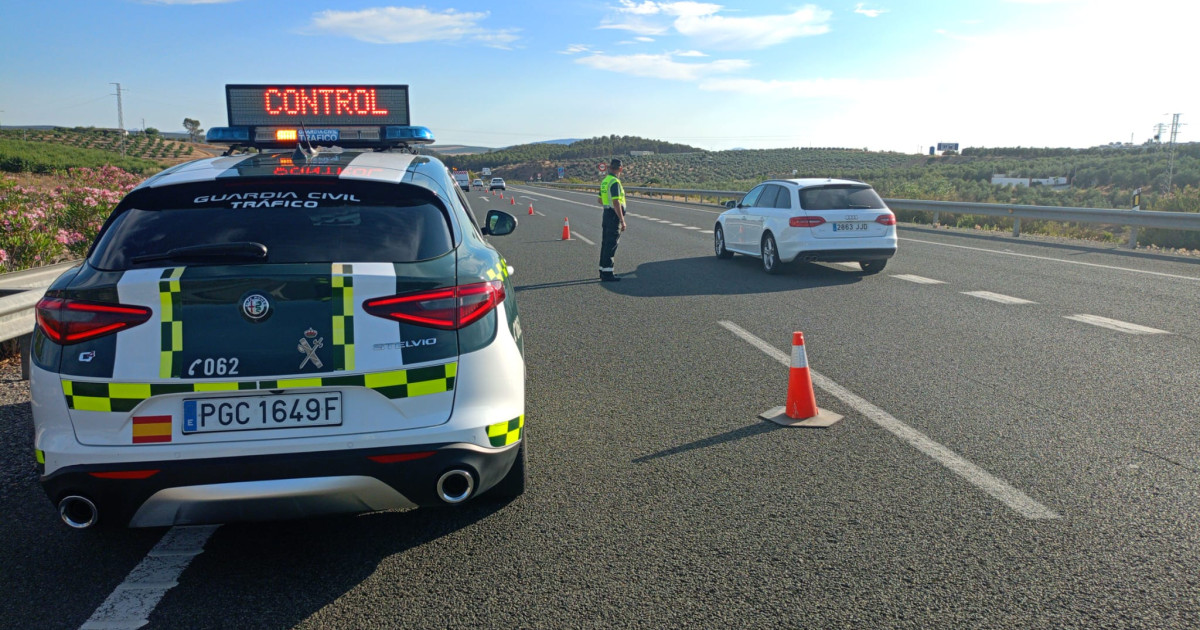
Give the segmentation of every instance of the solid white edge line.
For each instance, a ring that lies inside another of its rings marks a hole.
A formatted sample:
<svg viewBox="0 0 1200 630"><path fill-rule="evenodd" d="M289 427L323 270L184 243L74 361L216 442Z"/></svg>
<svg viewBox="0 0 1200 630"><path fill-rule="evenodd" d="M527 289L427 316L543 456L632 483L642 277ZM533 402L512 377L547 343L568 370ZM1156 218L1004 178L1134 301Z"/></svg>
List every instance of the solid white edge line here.
<svg viewBox="0 0 1200 630"><path fill-rule="evenodd" d="M988 291L963 291L962 294L1003 304L1014 305L1036 304L1036 302L1029 300L992 292Z"/></svg>
<svg viewBox="0 0 1200 630"><path fill-rule="evenodd" d="M1120 267L1087 262L1066 260L1049 257L996 250L929 241L904 237L900 237L899 240L955 248L984 252L1000 255L1006 255L1077 265L1136 273L1194 281L1200 281L1200 277L1196 277Z"/></svg>
<svg viewBox="0 0 1200 630"><path fill-rule="evenodd" d="M1170 332L1127 322L1094 315L1084 314L1075 314L1070 316L1063 316L1067 319L1129 334L1171 334Z"/></svg>
<svg viewBox="0 0 1200 630"><path fill-rule="evenodd" d="M923 434L817 372L810 367L809 372L815 385L861 413L868 419L946 467L959 476L1028 519L1059 519L1059 515L1002 480L994 476ZM722 319L720 325L784 365L790 367L790 356L733 323Z"/></svg>
<svg viewBox="0 0 1200 630"><path fill-rule="evenodd" d="M167 591L177 585L177 580L195 556L203 552L204 545L220 525L201 526L176 526L167 531L160 540L141 561L94 612L90 618L81 626L79 630L136 629L148 623L148 618Z"/></svg>
<svg viewBox="0 0 1200 630"><path fill-rule="evenodd" d="M595 246L595 243L589 239L579 234L572 230L571 236L580 240L590 245Z"/></svg>

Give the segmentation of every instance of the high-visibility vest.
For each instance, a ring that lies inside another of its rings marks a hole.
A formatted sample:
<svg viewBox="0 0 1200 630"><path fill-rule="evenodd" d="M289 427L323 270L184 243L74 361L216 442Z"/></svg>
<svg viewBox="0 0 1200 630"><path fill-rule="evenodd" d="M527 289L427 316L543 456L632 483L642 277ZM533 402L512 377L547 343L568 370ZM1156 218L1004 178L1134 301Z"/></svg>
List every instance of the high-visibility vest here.
<svg viewBox="0 0 1200 630"><path fill-rule="evenodd" d="M601 205L605 207L612 207L611 187L614 182L618 184L620 192L617 198L620 202L623 209L627 207L626 204L625 193L619 179L609 173L601 183L599 197Z"/></svg>

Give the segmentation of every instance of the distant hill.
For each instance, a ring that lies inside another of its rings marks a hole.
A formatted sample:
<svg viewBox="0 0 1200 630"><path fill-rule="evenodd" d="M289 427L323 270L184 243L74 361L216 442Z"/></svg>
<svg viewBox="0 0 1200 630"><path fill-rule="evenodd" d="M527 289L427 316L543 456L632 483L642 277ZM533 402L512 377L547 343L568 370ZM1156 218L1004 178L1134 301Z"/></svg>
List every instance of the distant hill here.
<svg viewBox="0 0 1200 630"><path fill-rule="evenodd" d="M444 156L451 155L471 155L491 152L496 149L486 147L462 145L437 145L430 148L439 154Z"/></svg>
<svg viewBox="0 0 1200 630"><path fill-rule="evenodd" d="M581 140L576 138L572 138L568 139L563 139L549 140L532 143L535 144L547 144L568 145L572 144Z"/></svg>
<svg viewBox="0 0 1200 630"><path fill-rule="evenodd" d="M493 168L526 163L539 163L553 160L592 159L607 159L618 156L628 156L631 151L648 151L658 154L672 154L704 152L695 147L633 136L611 136L574 141L569 144L558 144L567 140L532 143L519 145L478 155L455 155L444 153L438 148L432 149L451 167L476 171L485 167Z"/></svg>

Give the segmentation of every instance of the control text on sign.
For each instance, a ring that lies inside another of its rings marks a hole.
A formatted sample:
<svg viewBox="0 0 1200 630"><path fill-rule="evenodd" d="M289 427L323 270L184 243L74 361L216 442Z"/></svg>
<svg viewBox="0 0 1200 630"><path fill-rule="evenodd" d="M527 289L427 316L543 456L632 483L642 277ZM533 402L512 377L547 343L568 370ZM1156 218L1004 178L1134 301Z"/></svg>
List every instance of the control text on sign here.
<svg viewBox="0 0 1200 630"><path fill-rule="evenodd" d="M281 114L293 115L338 115L385 116L390 112L379 107L377 94L375 88L358 88L354 89L342 88L268 88L264 93L264 109L270 116L277 116Z"/></svg>

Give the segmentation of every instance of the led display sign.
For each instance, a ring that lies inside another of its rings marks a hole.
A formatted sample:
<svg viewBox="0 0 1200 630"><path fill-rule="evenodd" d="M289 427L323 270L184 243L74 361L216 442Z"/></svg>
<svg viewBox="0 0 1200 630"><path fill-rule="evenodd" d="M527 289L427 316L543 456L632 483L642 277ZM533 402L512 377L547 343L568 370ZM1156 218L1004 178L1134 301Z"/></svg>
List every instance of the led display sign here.
<svg viewBox="0 0 1200 630"><path fill-rule="evenodd" d="M409 125L408 86L404 85L298 85L276 84L272 85L226 85L229 126L293 125L318 126L357 125Z"/></svg>

